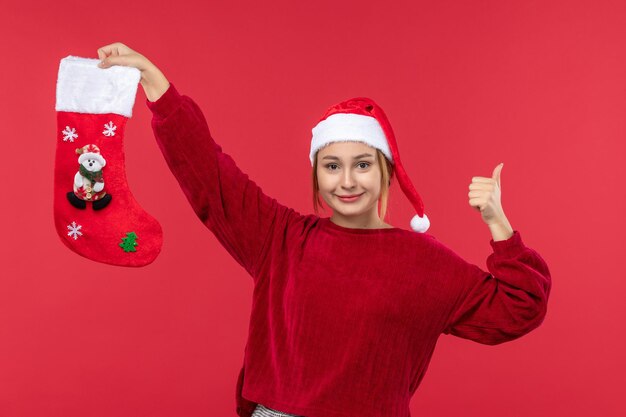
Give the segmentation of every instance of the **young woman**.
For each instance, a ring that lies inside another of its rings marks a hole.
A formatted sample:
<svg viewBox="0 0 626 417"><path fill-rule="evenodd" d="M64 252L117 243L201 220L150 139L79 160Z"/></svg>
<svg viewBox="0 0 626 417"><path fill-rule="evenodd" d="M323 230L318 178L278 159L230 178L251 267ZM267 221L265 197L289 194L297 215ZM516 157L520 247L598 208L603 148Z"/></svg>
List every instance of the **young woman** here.
<svg viewBox="0 0 626 417"><path fill-rule="evenodd" d="M198 217L253 279L254 289L248 340L236 390L237 414L242 417L261 416L347 417L362 416L410 417L409 402L425 373L439 336L444 333L491 345L516 339L538 327L544 321L551 284L549 269L539 254L524 244L518 231L512 229L500 205L500 164L490 178L474 177L470 186L469 204L478 210L491 231L493 252L487 259L488 272L467 262L426 232L429 224L420 198L402 168L393 132L382 109L372 100L361 96L331 106L312 130L310 159L312 166L315 213L321 197L332 210L332 216L324 219L315 214L303 215L266 195L214 141L201 111L191 98L181 95L156 66L140 54L118 42L98 49L102 69L121 64L141 69L141 84L145 91L157 144ZM411 222L412 231L391 226L384 221L388 191L392 178L396 178L418 213Z"/></svg>

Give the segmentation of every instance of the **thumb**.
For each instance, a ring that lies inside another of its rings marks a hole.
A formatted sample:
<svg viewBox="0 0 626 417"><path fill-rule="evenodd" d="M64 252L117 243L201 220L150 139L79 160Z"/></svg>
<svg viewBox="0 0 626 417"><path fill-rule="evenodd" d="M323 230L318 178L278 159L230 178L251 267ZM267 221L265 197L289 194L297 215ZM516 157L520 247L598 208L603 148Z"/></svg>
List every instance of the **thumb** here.
<svg viewBox="0 0 626 417"><path fill-rule="evenodd" d="M101 61L98 65L98 67L103 68L108 68L114 65L118 65L125 66L129 65L128 59L126 56L120 55L122 56L109 56L101 60Z"/></svg>
<svg viewBox="0 0 626 417"><path fill-rule="evenodd" d="M492 177L498 184L500 187L500 174L503 167L503 163L500 163L494 170L492 176Z"/></svg>

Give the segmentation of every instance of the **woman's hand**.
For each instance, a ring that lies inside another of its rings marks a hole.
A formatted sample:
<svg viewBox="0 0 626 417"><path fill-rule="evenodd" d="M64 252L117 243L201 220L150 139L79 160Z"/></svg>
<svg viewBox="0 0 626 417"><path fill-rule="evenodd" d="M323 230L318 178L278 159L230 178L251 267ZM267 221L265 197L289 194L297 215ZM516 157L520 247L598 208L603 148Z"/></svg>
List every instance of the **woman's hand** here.
<svg viewBox="0 0 626 417"><path fill-rule="evenodd" d="M469 186L469 205L480 211L483 221L488 225L492 233L494 241L507 239L513 234L513 230L503 210L501 203L501 193L500 174L504 163L500 163L494 170L491 178L483 177L473 177L472 182Z"/></svg>
<svg viewBox="0 0 626 417"><path fill-rule="evenodd" d="M98 56L101 61L99 65L100 68L108 68L114 65L128 66L138 68L141 72L141 78L140 82L149 101L157 101L169 87L169 82L161 71L150 61L144 56L133 50L121 42L116 42L102 47L97 50Z"/></svg>

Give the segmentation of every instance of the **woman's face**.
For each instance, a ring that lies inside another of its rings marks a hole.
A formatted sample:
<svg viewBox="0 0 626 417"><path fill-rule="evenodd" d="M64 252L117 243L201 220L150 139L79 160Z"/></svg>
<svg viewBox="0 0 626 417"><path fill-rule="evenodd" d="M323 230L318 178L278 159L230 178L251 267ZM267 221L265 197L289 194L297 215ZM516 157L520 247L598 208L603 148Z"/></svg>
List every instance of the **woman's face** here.
<svg viewBox="0 0 626 417"><path fill-rule="evenodd" d="M332 208L335 222L350 227L364 227L381 222L378 215L378 201L381 190L381 169L377 161L375 148L360 142L335 142L319 150L317 154L317 175L320 194L328 206ZM342 199L343 196L355 196L359 197L351 199Z"/></svg>

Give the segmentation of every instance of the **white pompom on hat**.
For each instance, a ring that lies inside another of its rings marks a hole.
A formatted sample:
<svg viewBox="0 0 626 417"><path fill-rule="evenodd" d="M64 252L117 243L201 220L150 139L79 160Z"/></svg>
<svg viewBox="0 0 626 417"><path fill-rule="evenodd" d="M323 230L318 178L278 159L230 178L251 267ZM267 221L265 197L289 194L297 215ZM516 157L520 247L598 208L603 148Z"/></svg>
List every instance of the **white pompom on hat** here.
<svg viewBox="0 0 626 417"><path fill-rule="evenodd" d="M430 222L424 211L424 204L409 178L401 163L395 136L387 117L381 108L372 99L364 97L357 97L343 101L328 108L317 124L312 130L312 136L310 154L310 161L313 166L317 151L328 144L335 142L348 141L356 141L361 142L380 150L394 166L394 170L401 188L414 207L417 213L410 222L411 229L420 233L426 232L430 226Z"/></svg>

